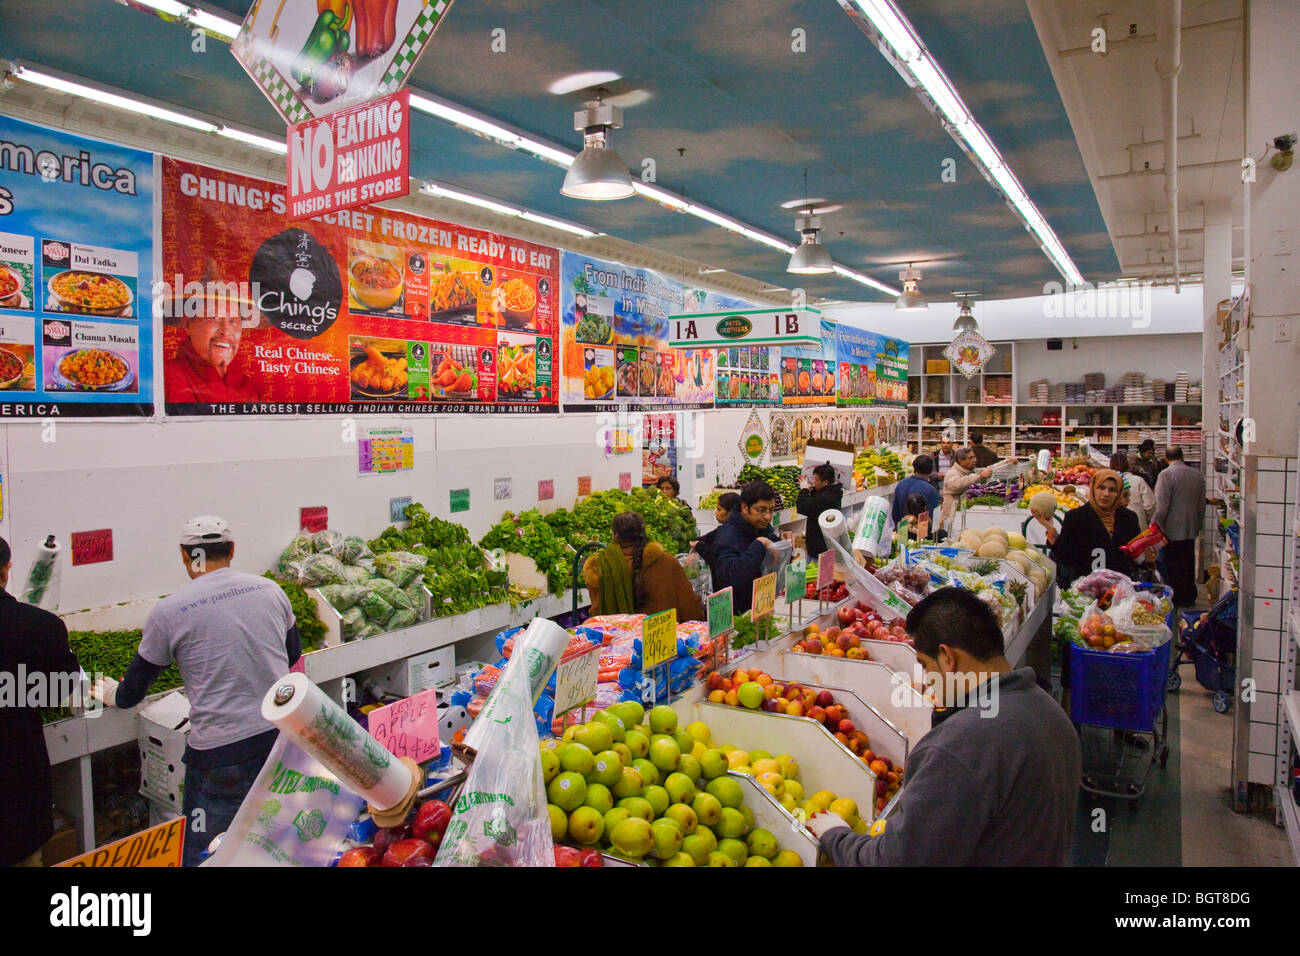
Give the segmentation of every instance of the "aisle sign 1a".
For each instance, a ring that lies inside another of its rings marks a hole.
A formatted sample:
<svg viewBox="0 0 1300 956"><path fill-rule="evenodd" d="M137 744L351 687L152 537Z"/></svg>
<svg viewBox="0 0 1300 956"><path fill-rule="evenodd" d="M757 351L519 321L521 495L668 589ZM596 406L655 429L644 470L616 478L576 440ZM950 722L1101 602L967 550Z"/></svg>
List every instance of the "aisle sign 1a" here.
<svg viewBox="0 0 1300 956"><path fill-rule="evenodd" d="M775 606L777 575L773 573L756 579L753 583L751 618L753 620L772 614Z"/></svg>
<svg viewBox="0 0 1300 956"><path fill-rule="evenodd" d="M647 617L643 623L642 636L642 671L645 673L675 657L677 648L676 627L676 611L674 607L657 614Z"/></svg>
<svg viewBox="0 0 1300 956"><path fill-rule="evenodd" d="M559 715L594 700L598 687L599 655L594 644L591 649L571 658L561 661L556 670L556 684L554 714Z"/></svg>
<svg viewBox="0 0 1300 956"><path fill-rule="evenodd" d="M733 628L733 587L728 587L707 596L707 614L710 641Z"/></svg>
<svg viewBox="0 0 1300 956"><path fill-rule="evenodd" d="M62 862L57 866L80 868L88 867L103 868L180 867L186 819L183 815L87 853Z"/></svg>

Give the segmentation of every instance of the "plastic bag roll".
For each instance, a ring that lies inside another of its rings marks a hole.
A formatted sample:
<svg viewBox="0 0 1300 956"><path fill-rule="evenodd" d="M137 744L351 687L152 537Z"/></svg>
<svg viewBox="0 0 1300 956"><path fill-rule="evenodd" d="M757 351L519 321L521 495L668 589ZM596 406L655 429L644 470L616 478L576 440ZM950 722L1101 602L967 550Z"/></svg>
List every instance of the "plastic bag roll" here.
<svg viewBox="0 0 1300 956"><path fill-rule="evenodd" d="M52 612L56 611L59 601L61 564L59 558L61 547L53 535L48 535L38 549L38 553L31 566L21 598L21 602L30 604Z"/></svg>
<svg viewBox="0 0 1300 956"><path fill-rule="evenodd" d="M1045 448L1039 451L1037 461L1037 470L1044 473L1049 473L1051 465L1051 456L1049 450Z"/></svg>
<svg viewBox="0 0 1300 956"><path fill-rule="evenodd" d="M528 699L536 704L569 643L569 634L558 625L547 619L538 617L534 619L516 640L509 662L503 671L480 713L466 734L464 742L467 747L477 749L492 719L495 710L526 686Z"/></svg>
<svg viewBox="0 0 1300 956"><path fill-rule="evenodd" d="M880 496L872 496L866 501L858 528L852 544L852 549L875 557L888 550L887 546L892 528L891 506L888 500Z"/></svg>
<svg viewBox="0 0 1300 956"><path fill-rule="evenodd" d="M824 539L828 543L833 540L838 541L845 550L849 550L850 542L847 522L842 512L838 510L829 510L822 513L817 520Z"/></svg>
<svg viewBox="0 0 1300 956"><path fill-rule="evenodd" d="M291 673L275 682L262 701L261 715L333 773L350 789L362 796L379 811L390 809L403 801L411 789L411 771L369 734L303 673Z"/></svg>

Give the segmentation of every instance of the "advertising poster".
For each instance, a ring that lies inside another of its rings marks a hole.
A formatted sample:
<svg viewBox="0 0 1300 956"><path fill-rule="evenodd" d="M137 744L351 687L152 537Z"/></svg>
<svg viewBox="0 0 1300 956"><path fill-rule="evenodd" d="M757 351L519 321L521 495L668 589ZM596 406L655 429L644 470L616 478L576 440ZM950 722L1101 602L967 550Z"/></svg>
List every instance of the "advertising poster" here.
<svg viewBox="0 0 1300 956"><path fill-rule="evenodd" d="M0 417L94 417L147 416L153 414L153 366L152 299L154 156L0 117Z"/></svg>
<svg viewBox="0 0 1300 956"><path fill-rule="evenodd" d="M717 371L716 403L718 407L739 406L778 406L781 401L781 391L778 373L779 347L766 345L723 347L716 351Z"/></svg>
<svg viewBox="0 0 1300 956"><path fill-rule="evenodd" d="M907 400L908 343L869 331L840 324L837 330L837 353L839 360L838 404L844 406L885 404L903 406Z"/></svg>
<svg viewBox="0 0 1300 956"><path fill-rule="evenodd" d="M719 294L689 288L652 270L629 267L611 261L565 252L561 258L561 328L563 357L563 399L566 411L651 411L662 408L697 409L715 406L715 357L713 349L671 349L667 347L670 314L744 307L745 303Z"/></svg>
<svg viewBox="0 0 1300 956"><path fill-rule="evenodd" d="M822 344L820 349L801 346L781 348L780 363L781 403L786 406L815 405L833 406L836 401L836 323L823 319L820 324Z"/></svg>
<svg viewBox="0 0 1300 956"><path fill-rule="evenodd" d="M647 414L643 420L642 487L652 487L664 477L676 477L678 465L677 457L678 453L676 427L676 414Z"/></svg>
<svg viewBox="0 0 1300 956"><path fill-rule="evenodd" d="M521 240L376 207L326 214L312 220L289 220L282 185L166 158L162 163L162 263L171 293L164 302L163 334L165 406L168 415L431 413L544 413L557 411L555 380L558 250Z"/></svg>

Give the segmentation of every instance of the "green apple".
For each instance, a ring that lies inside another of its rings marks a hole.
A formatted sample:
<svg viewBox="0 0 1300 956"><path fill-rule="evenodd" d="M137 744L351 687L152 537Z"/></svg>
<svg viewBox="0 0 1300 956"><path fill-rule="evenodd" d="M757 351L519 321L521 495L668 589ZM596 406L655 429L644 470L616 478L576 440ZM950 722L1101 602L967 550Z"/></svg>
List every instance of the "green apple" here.
<svg viewBox="0 0 1300 956"><path fill-rule="evenodd" d="M723 807L738 808L743 802L743 792L741 784L735 779L729 776L721 776L710 780L706 786L706 792L716 797Z"/></svg>
<svg viewBox="0 0 1300 956"><path fill-rule="evenodd" d="M696 740L706 745L710 744L711 740L711 733L709 728L705 722L696 720L690 723L686 728L687 733Z"/></svg>
<svg viewBox="0 0 1300 956"><path fill-rule="evenodd" d="M681 729L679 729L671 735L677 744L680 751L683 755L691 753L697 741L688 733Z"/></svg>
<svg viewBox="0 0 1300 956"><path fill-rule="evenodd" d="M745 824L745 832L747 833L754 829L755 823L754 815L751 809L747 806L743 804L738 808L744 820Z"/></svg>
<svg viewBox="0 0 1300 956"><path fill-rule="evenodd" d="M654 857L661 860L670 858L680 851L684 836L681 827L673 820L665 818L656 820L652 824L652 829L654 836L654 845L651 852Z"/></svg>
<svg viewBox="0 0 1300 956"><path fill-rule="evenodd" d="M602 815L614 807L614 801L611 791L605 785L598 783L589 783L583 805L594 809Z"/></svg>
<svg viewBox="0 0 1300 956"><path fill-rule="evenodd" d="M719 841L718 851L725 854L733 859L736 865L744 864L749 854L746 846L742 841L732 838L724 838Z"/></svg>
<svg viewBox="0 0 1300 956"><path fill-rule="evenodd" d="M687 853L679 851L672 857L660 863L660 866L667 867L693 867L697 865L693 857Z"/></svg>
<svg viewBox="0 0 1300 956"><path fill-rule="evenodd" d="M630 749L625 742L615 742L610 749L614 752L618 754L621 759L624 766L630 765L633 755Z"/></svg>
<svg viewBox="0 0 1300 956"><path fill-rule="evenodd" d="M742 706L748 709L755 710L762 706L765 696L763 685L753 681L749 681L741 685L737 692L737 697Z"/></svg>
<svg viewBox="0 0 1300 956"><path fill-rule="evenodd" d="M636 730L631 730L626 733L624 742L631 753L634 759L646 757L649 750L650 743L649 736Z"/></svg>
<svg viewBox="0 0 1300 956"><path fill-rule="evenodd" d="M623 721L626 727L630 728L641 722L644 715L644 709L641 703L636 701L623 701L605 708L620 717Z"/></svg>
<svg viewBox="0 0 1300 956"><path fill-rule="evenodd" d="M554 804L548 803L548 811L553 839L557 841L564 839L567 833L568 821L568 815L559 807Z"/></svg>
<svg viewBox="0 0 1300 956"><path fill-rule="evenodd" d="M681 750L672 737L665 735L658 735L651 740L649 752L649 759L656 767L666 775L678 769L681 759Z"/></svg>
<svg viewBox="0 0 1300 956"><path fill-rule="evenodd" d="M678 823L682 830L684 835L688 836L696 832L698 825L698 817L690 806L684 803L674 803L665 812L664 817L673 820Z"/></svg>
<svg viewBox="0 0 1300 956"><path fill-rule="evenodd" d="M650 823L643 819L632 816L618 824L610 836L610 841L613 847L626 856L635 859L643 858L655 846L655 835Z"/></svg>
<svg viewBox="0 0 1300 956"><path fill-rule="evenodd" d="M684 836L682 849L691 856L697 866L703 866L707 864L709 854L715 850L717 845L716 839L710 831L704 828L700 828L695 833Z"/></svg>
<svg viewBox="0 0 1300 956"><path fill-rule="evenodd" d="M776 856L779 850L776 838L770 831L762 828L752 829L745 840L749 854L771 860Z"/></svg>
<svg viewBox="0 0 1300 956"><path fill-rule="evenodd" d="M738 839L745 835L745 827L744 818L737 809L723 806L719 821L713 828L716 835L723 839Z"/></svg>
<svg viewBox="0 0 1300 956"><path fill-rule="evenodd" d="M699 822L708 828L717 824L721 818L722 805L716 797L707 793L698 793L690 805L697 816Z"/></svg>
<svg viewBox="0 0 1300 956"><path fill-rule="evenodd" d="M548 749L543 749L540 754L541 764L544 776L544 783L549 784L560 771L560 762L554 750Z"/></svg>
<svg viewBox="0 0 1300 956"><path fill-rule="evenodd" d="M670 773L663 785L673 804L689 804L696 794L696 788L693 778L681 772Z"/></svg>
<svg viewBox="0 0 1300 956"><path fill-rule="evenodd" d="M678 767L678 771L683 774L694 783L703 777L700 763L698 759L689 753L683 753Z"/></svg>
<svg viewBox="0 0 1300 956"><path fill-rule="evenodd" d="M671 707L664 705L658 705L650 710L648 715L649 725L654 733L671 735L677 728L678 721L676 713Z"/></svg>
<svg viewBox="0 0 1300 956"><path fill-rule="evenodd" d="M594 764L594 754L588 747L580 743L575 742L562 745L556 752L562 770L576 772L584 778L591 774Z"/></svg>
<svg viewBox="0 0 1300 956"><path fill-rule="evenodd" d="M575 842L584 846L592 846L599 841L604 831L603 813L592 807L583 805L577 808L568 817L568 835Z"/></svg>
<svg viewBox="0 0 1300 956"><path fill-rule="evenodd" d="M586 795L586 784L584 778L575 771L566 771L557 775L547 787L548 800L569 814L584 802Z"/></svg>
<svg viewBox="0 0 1300 956"><path fill-rule="evenodd" d="M780 802L783 808L789 813L793 814L798 806L798 802L794 796L788 791L781 797Z"/></svg>
<svg viewBox="0 0 1300 956"><path fill-rule="evenodd" d="M761 750L751 750L750 752L751 763L752 763L765 759L774 759L769 752L759 749Z"/></svg>
<svg viewBox="0 0 1300 956"><path fill-rule="evenodd" d="M732 856L720 851L713 851L708 854L707 861L707 866L712 867L737 867L738 863Z"/></svg>
<svg viewBox="0 0 1300 956"><path fill-rule="evenodd" d="M804 790L801 782L788 776L783 774L785 794L793 797L796 802L801 802L804 798Z"/></svg>
<svg viewBox="0 0 1300 956"><path fill-rule="evenodd" d="M658 785L664 776L655 764L649 760L644 758L636 758L633 762L633 767L639 771L646 785Z"/></svg>
<svg viewBox="0 0 1300 956"><path fill-rule="evenodd" d="M772 865L768 859L760 856L751 855L746 858L744 865L746 867L771 867Z"/></svg>
<svg viewBox="0 0 1300 956"><path fill-rule="evenodd" d="M648 723L639 723L628 728L629 731L634 730L640 733L648 739L652 737L654 733L651 729Z"/></svg>
<svg viewBox="0 0 1300 956"><path fill-rule="evenodd" d="M643 796L652 806L656 818L663 816L667 809L672 804L672 800L667 790L661 785L651 785L646 787Z"/></svg>
<svg viewBox="0 0 1300 956"><path fill-rule="evenodd" d="M632 815L626 807L616 806L605 813L603 820L604 824L604 831L606 838L618 824Z"/></svg>
<svg viewBox="0 0 1300 956"><path fill-rule="evenodd" d="M615 797L622 798L640 796L644 788L644 781L640 771L634 767L623 767L620 778L611 789Z"/></svg>
<svg viewBox="0 0 1300 956"><path fill-rule="evenodd" d="M648 823L652 821L655 816L652 804L646 798L637 796L624 798L619 801L618 806L627 810L631 816L642 819Z"/></svg>
<svg viewBox="0 0 1300 956"><path fill-rule="evenodd" d="M784 796L784 781L780 774L775 772L759 773L756 778L757 782L773 796L779 800Z"/></svg>
<svg viewBox="0 0 1300 956"><path fill-rule="evenodd" d="M610 787L614 786L621 777L624 764L618 753L610 748L595 754L593 769L587 778L589 783L594 782Z"/></svg>
<svg viewBox="0 0 1300 956"><path fill-rule="evenodd" d="M624 741L627 727L618 715L607 710L601 710L594 715L593 720L598 721L605 724L611 732L613 742Z"/></svg>
<svg viewBox="0 0 1300 956"><path fill-rule="evenodd" d="M613 735L608 725L598 721L593 721L579 727L574 736L574 741L585 746L594 754L609 749L613 742Z"/></svg>
<svg viewBox="0 0 1300 956"><path fill-rule="evenodd" d="M699 760L702 778L708 780L722 776L727 772L729 765L726 753L719 749L710 749Z"/></svg>
<svg viewBox="0 0 1300 956"><path fill-rule="evenodd" d="M776 867L802 867L803 863L802 859L796 851L788 849L780 851L772 861L772 865Z"/></svg>

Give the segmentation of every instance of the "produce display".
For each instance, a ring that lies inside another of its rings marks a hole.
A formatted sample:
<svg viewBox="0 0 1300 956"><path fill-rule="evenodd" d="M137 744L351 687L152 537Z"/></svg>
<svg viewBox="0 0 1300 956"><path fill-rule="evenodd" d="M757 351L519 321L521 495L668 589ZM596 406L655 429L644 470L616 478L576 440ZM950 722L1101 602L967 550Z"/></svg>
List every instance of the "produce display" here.
<svg viewBox="0 0 1300 956"><path fill-rule="evenodd" d="M797 852L781 849L776 834L755 825L752 811L744 805L744 786L731 774L736 758L711 744L711 730L701 721L679 730L676 712L663 705L646 712L638 702L622 702L601 710L588 723L568 728L560 741L545 741L540 747L553 838L583 848L604 848L624 859L661 866L802 866ZM785 754L792 782L797 776L797 764ZM570 856L557 846L557 859ZM770 758L779 770L781 758Z"/></svg>
<svg viewBox="0 0 1300 956"><path fill-rule="evenodd" d="M731 487L738 489L749 483L760 480L766 481L777 494L776 505L777 509L794 507L798 496L798 483L801 470L798 466L788 465L779 465L763 468L750 464L746 464Z"/></svg>
<svg viewBox="0 0 1300 956"><path fill-rule="evenodd" d="M809 718L820 723L842 744L866 764L877 777L876 810L881 811L902 785L903 768L871 750L869 735L858 728L849 717L847 709L836 701L832 691L807 687L797 682L783 682L760 670L752 671L741 669L725 676L713 670L706 678L710 702L749 709ZM787 802L778 781L766 775L775 771L755 762L731 768L752 775L793 813L798 803L797 796ZM854 806L853 817L858 817Z"/></svg>
<svg viewBox="0 0 1300 956"><path fill-rule="evenodd" d="M577 550L590 542L608 543L611 539L611 523L615 515L627 511L635 511L643 516L648 541L656 541L670 553L688 552L691 542L699 538L699 529L692 511L682 502L664 497L651 489L635 489L630 492L611 489L594 493L577 501L571 511L560 509L544 518L557 535Z"/></svg>
<svg viewBox="0 0 1300 956"><path fill-rule="evenodd" d="M463 526L432 516L424 506L417 502L404 509L410 524L405 528L390 526L377 538L367 543L376 556L392 553L410 553L424 558L423 584L430 591L432 616L440 617L463 613L482 607L506 602L510 596L506 571L492 569L482 548L473 543L468 532Z"/></svg>
<svg viewBox="0 0 1300 956"><path fill-rule="evenodd" d="M898 482L911 473L911 463L915 456L905 452L901 454L885 446L874 449L864 449L854 461L854 480L858 489L865 489ZM889 476L883 478L877 473L877 469L887 472Z"/></svg>
<svg viewBox="0 0 1300 956"><path fill-rule="evenodd" d="M1056 498L1058 509L1066 511L1072 510L1084 504L1083 499L1079 496L1051 486L1042 484L1037 484L1026 487L1018 503L1019 508L1025 509L1029 508L1029 501L1037 494L1043 492L1050 493Z"/></svg>
<svg viewBox="0 0 1300 956"><path fill-rule="evenodd" d="M759 640L771 640L777 638L777 623L774 615L768 615L755 622L751 619L750 611L734 617L733 622L734 630L731 641L731 646L734 650L753 645Z"/></svg>
<svg viewBox="0 0 1300 956"><path fill-rule="evenodd" d="M345 851L338 859L337 867L427 867L432 865L451 820L452 810L444 801L432 799L419 804L410 818L401 825L379 829L375 832L372 844L353 847Z"/></svg>
<svg viewBox="0 0 1300 956"><path fill-rule="evenodd" d="M997 480L984 481L969 485L965 492L966 504L971 505L983 505L999 507L1009 504L1017 503L1021 498L1023 493L1020 485L1017 481Z"/></svg>
<svg viewBox="0 0 1300 956"><path fill-rule="evenodd" d="M302 588L291 582L279 580L272 573L268 572L262 576L277 582L290 601L299 635L302 654L319 648L326 633L326 627L318 616L315 603Z"/></svg>
<svg viewBox="0 0 1300 956"><path fill-rule="evenodd" d="M564 540L536 508L517 514L507 511L502 518L478 543L482 548L527 556L533 560L539 572L546 575L550 592L558 595L570 586L572 573L571 563L566 554Z"/></svg>
<svg viewBox="0 0 1300 956"><path fill-rule="evenodd" d="M931 575L923 568L892 563L873 569L874 576L910 604L914 606L933 589Z"/></svg>
<svg viewBox="0 0 1300 956"><path fill-rule="evenodd" d="M1086 459L1073 459L1058 465L1053 465L1056 469L1054 474L1053 483L1057 485L1071 485L1087 487L1098 468Z"/></svg>
<svg viewBox="0 0 1300 956"><path fill-rule="evenodd" d="M717 509L720 496L726 492L715 490L702 498L699 504L699 509L712 511Z"/></svg>

